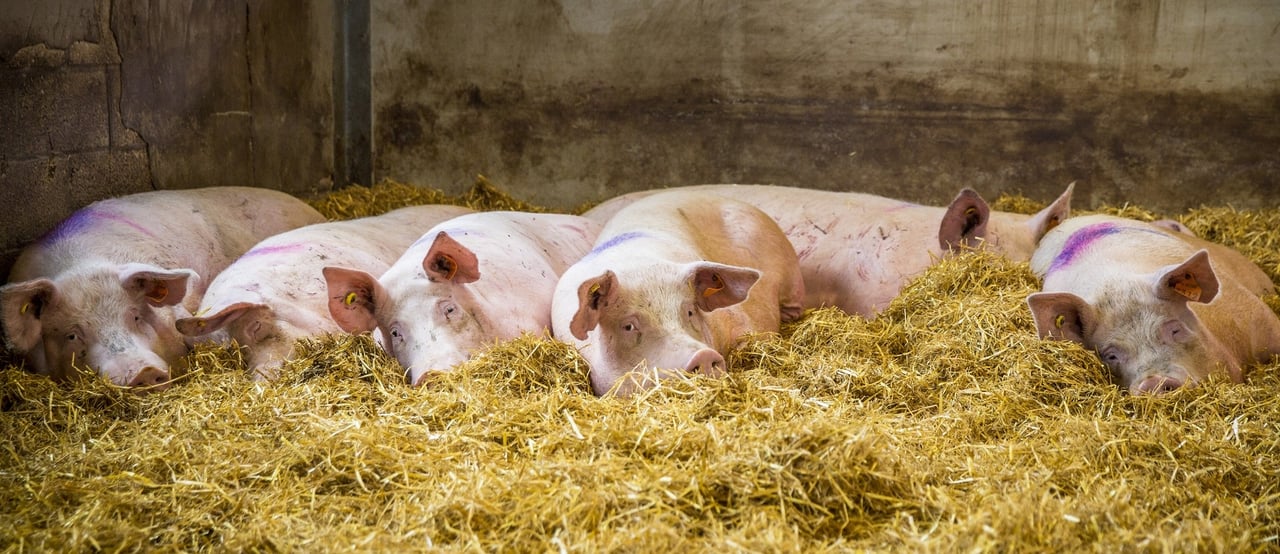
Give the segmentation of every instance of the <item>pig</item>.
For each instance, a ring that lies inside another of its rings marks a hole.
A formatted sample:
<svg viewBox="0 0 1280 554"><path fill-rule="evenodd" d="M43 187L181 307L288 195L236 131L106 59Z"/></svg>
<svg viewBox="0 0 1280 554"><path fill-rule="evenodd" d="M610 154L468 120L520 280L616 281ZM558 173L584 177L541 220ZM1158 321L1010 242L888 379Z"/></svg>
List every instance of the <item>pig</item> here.
<svg viewBox="0 0 1280 554"><path fill-rule="evenodd" d="M214 187L191 190L154 191L99 201L77 211L21 252L10 274L10 282L0 288L0 314L8 348L24 356L26 369L58 379L68 378L76 367L89 367L119 386L134 387L139 393L167 387L171 368L188 352L189 344L175 328L175 320L197 308L209 281L238 256L263 238L294 228L323 221L323 216L304 202L283 192L245 187Z"/></svg>
<svg viewBox="0 0 1280 554"><path fill-rule="evenodd" d="M778 332L781 322L798 319L803 312L805 286L794 249L772 218L752 205L713 193L673 189L635 200L610 218L590 252L566 271L557 284L552 306L552 327L555 338L574 345L588 362L591 388L596 395L628 396L655 385L655 379L687 372L717 377L728 371L724 356L747 333Z"/></svg>
<svg viewBox="0 0 1280 554"><path fill-rule="evenodd" d="M1274 285L1264 272L1246 257L1229 248L1200 239L1177 228L1104 215L1071 218L1046 235L1031 259L1031 270L1043 280L1043 290L1029 296L1027 302L1040 337L1075 341L1096 351L1120 387L1135 395L1163 393L1199 382L1211 374L1225 374L1234 382L1243 382L1245 367L1280 353L1280 320L1260 297L1274 292Z"/></svg>
<svg viewBox="0 0 1280 554"><path fill-rule="evenodd" d="M379 330L386 350L406 369L406 381L419 386L430 371L448 371L488 343L515 338L523 333L542 333L551 327L551 297L560 274L590 249L600 227L590 220L570 215L498 211L463 215L441 223L427 231L378 278L366 271L331 265L322 270L327 283L329 312L340 328L352 334Z"/></svg>
<svg viewBox="0 0 1280 554"><path fill-rule="evenodd" d="M1015 261L1027 261L1043 234L1069 216L1073 182L1053 203L1033 216L993 211L977 192L964 188L946 208L920 205L863 193L826 191L765 185L703 185L679 188L716 194L753 204L774 219L789 239L798 255L806 287L805 308L835 306L850 314L872 319L898 295L904 285L947 253L962 248L985 247ZM582 214L603 223L625 206L662 190L649 190L615 197Z"/></svg>
<svg viewBox="0 0 1280 554"><path fill-rule="evenodd" d="M283 362L294 357L297 339L343 331L330 315L327 284L322 268L335 264L381 275L426 230L443 221L472 212L466 207L443 205L425 205L402 208L381 215L344 221L314 224L276 235L260 242L220 273L208 287L196 316L176 320L177 330L190 337L202 337L223 331L247 350L246 360L254 380L274 380Z"/></svg>

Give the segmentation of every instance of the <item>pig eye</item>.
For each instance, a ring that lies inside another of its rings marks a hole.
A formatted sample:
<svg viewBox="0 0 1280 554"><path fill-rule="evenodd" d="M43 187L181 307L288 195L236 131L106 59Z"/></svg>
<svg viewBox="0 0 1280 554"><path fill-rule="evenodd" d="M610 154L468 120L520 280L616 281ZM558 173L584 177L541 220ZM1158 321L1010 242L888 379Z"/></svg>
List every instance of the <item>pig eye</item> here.
<svg viewBox="0 0 1280 554"><path fill-rule="evenodd" d="M1099 354L1104 363L1108 365L1113 366L1123 363L1123 353L1117 347L1111 346L1113 347L1108 347L1099 352Z"/></svg>
<svg viewBox="0 0 1280 554"><path fill-rule="evenodd" d="M75 341L79 338L77 334L73 332L69 333L68 332L65 336L66 341L70 342L74 342Z"/></svg>

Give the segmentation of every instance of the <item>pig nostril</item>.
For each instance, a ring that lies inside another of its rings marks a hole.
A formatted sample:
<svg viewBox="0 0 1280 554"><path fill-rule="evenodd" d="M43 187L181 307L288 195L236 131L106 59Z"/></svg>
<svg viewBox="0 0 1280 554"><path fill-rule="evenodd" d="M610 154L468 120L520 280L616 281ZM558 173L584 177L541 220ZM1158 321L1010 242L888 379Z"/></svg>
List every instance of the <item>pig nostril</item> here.
<svg viewBox="0 0 1280 554"><path fill-rule="evenodd" d="M723 374L725 365L723 357L716 351L709 349L703 349L694 354L686 365L686 371L700 373L711 376L718 376Z"/></svg>
<svg viewBox="0 0 1280 554"><path fill-rule="evenodd" d="M1170 377L1155 375L1146 378L1136 386L1133 392L1135 394L1162 394L1174 391L1181 387L1183 384L1182 380Z"/></svg>
<svg viewBox="0 0 1280 554"><path fill-rule="evenodd" d="M154 367L146 367L135 376L130 382L128 386L131 388L144 389L137 392L145 392L162 390L167 388L170 380L169 373L165 370Z"/></svg>

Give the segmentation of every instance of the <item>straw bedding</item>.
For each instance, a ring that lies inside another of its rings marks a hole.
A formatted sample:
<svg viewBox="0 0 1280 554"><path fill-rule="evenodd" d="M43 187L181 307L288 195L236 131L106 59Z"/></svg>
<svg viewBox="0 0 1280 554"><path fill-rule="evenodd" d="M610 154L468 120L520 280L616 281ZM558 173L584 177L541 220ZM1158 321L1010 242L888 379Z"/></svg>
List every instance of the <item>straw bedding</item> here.
<svg viewBox="0 0 1280 554"><path fill-rule="evenodd" d="M1257 368L1244 386L1218 380L1160 398L1133 398L1117 390L1094 355L1073 344L1038 340L1023 299L1038 286L1027 266L979 252L947 259L911 283L879 319L868 321L831 310L813 311L775 336L754 336L732 355L728 378L673 380L635 399L597 399L590 394L584 361L565 344L533 336L495 345L469 363L414 390L403 385L401 369L365 336L316 338L273 384L252 383L234 349L205 346L190 355L192 369L168 392L139 397L91 378L60 385L11 367L0 375L0 548L6 551L302 551L432 549L455 551L844 551L848 550L1157 551L1259 551L1280 549L1280 373L1275 363ZM1280 211L1203 208L1173 215L1202 236L1238 247L1276 278L1280 272ZM531 208L483 182L461 199L394 183L334 194L315 203L332 218L356 217L416 202L464 202L480 208ZM998 209L1029 211L1039 206L1023 197L1004 197ZM1149 218L1141 209L1108 210Z"/></svg>

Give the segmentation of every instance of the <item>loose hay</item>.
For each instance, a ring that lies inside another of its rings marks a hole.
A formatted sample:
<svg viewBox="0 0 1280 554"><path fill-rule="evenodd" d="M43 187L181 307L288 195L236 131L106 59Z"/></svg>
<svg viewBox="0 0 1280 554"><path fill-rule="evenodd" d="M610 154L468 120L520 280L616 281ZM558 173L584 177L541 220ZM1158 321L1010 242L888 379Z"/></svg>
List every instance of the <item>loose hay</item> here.
<svg viewBox="0 0 1280 554"><path fill-rule="evenodd" d="M1277 363L1257 369L1245 386L1216 381L1161 398L1133 398L1117 390L1094 355L1073 344L1037 340L1023 299L1038 285L1026 266L980 252L945 260L914 282L872 322L831 310L814 310L776 336L753 336L729 358L734 370L725 380L673 380L630 400L591 397L584 361L569 346L532 335L494 345L475 359L415 390L404 385L403 372L366 337L337 336L308 341L275 383L251 382L235 349L204 345L189 356L191 371L170 391L139 398L95 379L69 387L10 368L0 373L0 512L0 543L6 551L134 550L325 551L338 550L625 551L1064 550L1275 550L1280 539L1280 408ZM1278 212L1201 208L1180 219L1197 233L1247 251L1276 274ZM388 182L377 187L342 191L318 202L330 217L365 216L429 198L465 203L427 190ZM468 199L480 209L521 206L487 183Z"/></svg>

